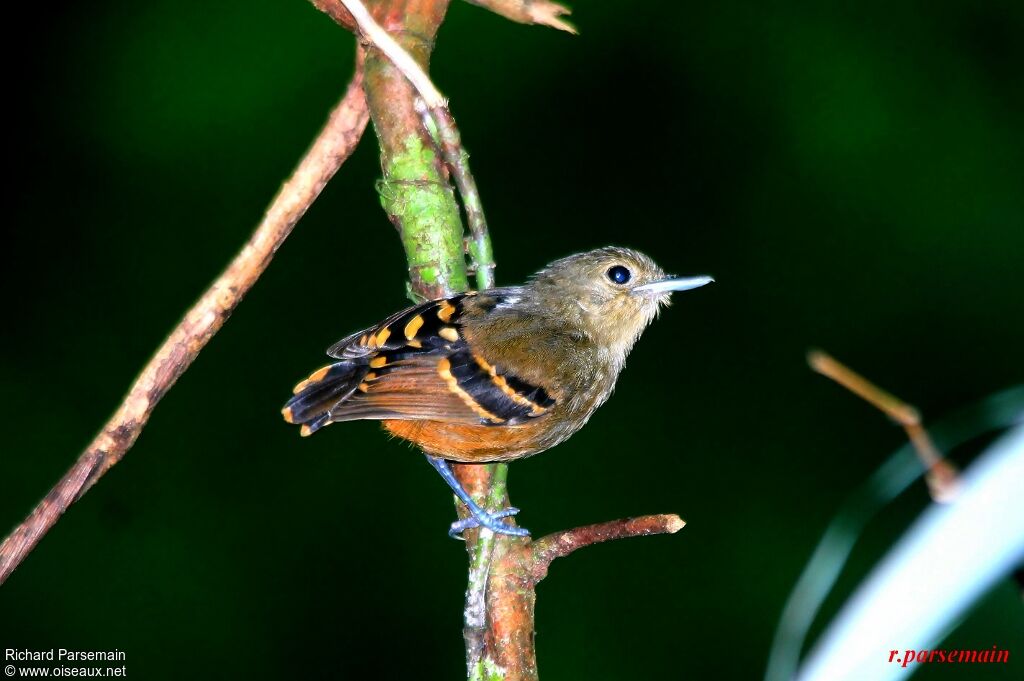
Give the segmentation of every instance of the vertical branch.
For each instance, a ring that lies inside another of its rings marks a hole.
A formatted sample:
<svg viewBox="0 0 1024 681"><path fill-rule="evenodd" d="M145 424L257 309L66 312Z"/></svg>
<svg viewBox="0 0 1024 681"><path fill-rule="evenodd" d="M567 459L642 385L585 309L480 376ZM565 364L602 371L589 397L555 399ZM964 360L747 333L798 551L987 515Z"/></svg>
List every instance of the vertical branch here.
<svg viewBox="0 0 1024 681"><path fill-rule="evenodd" d="M367 46L365 91L380 147L383 177L378 186L382 207L398 231L407 257L412 292L430 300L468 289L463 242L463 233L458 206L443 163L415 108L416 90L398 67L375 43ZM448 0L390 0L374 5L374 14L385 30L394 34L392 41L424 68L428 64L434 38L448 7ZM352 12L353 3L342 2Z"/></svg>
<svg viewBox="0 0 1024 681"><path fill-rule="evenodd" d="M468 677L471 681L481 681L485 678L484 673L485 648L488 629L488 588L491 576L490 571L496 544L498 538L490 530L482 529L477 531L475 537L466 537L470 563L464 610L464 626L463 633L466 650ZM508 464L491 464L479 466L461 466L454 471L469 492L487 500L485 508L507 508L507 486ZM501 541L513 541L513 537L501 536Z"/></svg>
<svg viewBox="0 0 1024 681"><path fill-rule="evenodd" d="M372 17L360 1L341 0L368 43L366 93L381 148L381 163L384 177L378 185L382 206L399 233L407 255L412 293L424 298L435 298L468 289L465 253L470 252L479 288L493 286L493 253L478 191L468 167L468 159L445 101L425 73L435 35L447 8L447 2L404 2L397 0L376 5ZM483 659L487 614L486 591L495 538L487 529L466 532L470 563L464 620L467 665L471 675ZM467 490L487 508L497 508L506 496L507 465L503 464L453 466L455 474ZM453 190L446 172L450 170L460 190L472 236L467 248L463 241L464 232ZM420 120L423 112L429 120Z"/></svg>
<svg viewBox="0 0 1024 681"><path fill-rule="evenodd" d="M412 292L424 297L438 297L467 287L464 251L452 247L463 235L458 209L445 170L450 170L462 197L471 234L466 248L474 264L478 285L483 288L493 285L493 256L479 193L468 167L468 158L444 98L425 73L432 40L448 3L393 1L375 6L377 18L384 17L385 31L359 0L341 0L368 45L366 93L381 147L384 178L380 184L382 203L400 234L409 259ZM496 536L484 527L465 531L471 566L463 621L470 681L537 681L534 635L535 586L546 574L551 561L587 545L618 538L676 532L684 526L678 515L660 515L614 521L570 530L533 542L528 538ZM507 507L507 465L458 465L454 471L466 490L486 508ZM438 167L437 148L448 167ZM425 113L422 123L413 113Z"/></svg>
<svg viewBox="0 0 1024 681"><path fill-rule="evenodd" d="M451 171L463 203L468 228L471 236L466 243L466 250L470 256L478 290L494 286L494 272L495 265L490 237L478 189L473 175L469 172L468 153L462 145L460 135L450 112L446 106L440 105L429 109L429 115L436 127L439 145Z"/></svg>

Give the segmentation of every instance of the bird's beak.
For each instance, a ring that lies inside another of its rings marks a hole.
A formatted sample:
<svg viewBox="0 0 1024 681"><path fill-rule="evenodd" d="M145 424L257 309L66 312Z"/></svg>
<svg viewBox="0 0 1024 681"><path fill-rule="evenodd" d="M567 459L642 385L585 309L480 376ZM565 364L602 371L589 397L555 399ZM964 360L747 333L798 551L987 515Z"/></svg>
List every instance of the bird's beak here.
<svg viewBox="0 0 1024 681"><path fill-rule="evenodd" d="M692 290L706 285L715 281L713 277L706 276L700 276L681 278L670 278L642 285L634 288L632 292L652 295L682 291Z"/></svg>

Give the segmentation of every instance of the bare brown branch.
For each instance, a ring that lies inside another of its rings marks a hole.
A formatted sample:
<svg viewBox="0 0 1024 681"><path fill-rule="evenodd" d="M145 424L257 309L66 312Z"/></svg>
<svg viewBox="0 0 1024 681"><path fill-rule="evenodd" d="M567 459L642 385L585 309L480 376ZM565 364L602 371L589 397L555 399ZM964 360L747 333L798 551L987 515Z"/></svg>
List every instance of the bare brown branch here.
<svg viewBox="0 0 1024 681"><path fill-rule="evenodd" d="M517 23L545 25L577 35L577 28L560 17L572 13L569 8L557 3L546 0L467 0L472 4L483 7Z"/></svg>
<svg viewBox="0 0 1024 681"><path fill-rule="evenodd" d="M352 16L342 3L341 0L310 0L315 7L329 16L337 23L348 30L354 32L356 29L356 24Z"/></svg>
<svg viewBox="0 0 1024 681"><path fill-rule="evenodd" d="M658 514L617 520L584 526L551 534L532 542L530 547L531 557L531 574L535 581L543 579L551 562L555 559L567 556L580 548L603 542L619 539L660 534L673 534L684 528L685 522L676 514Z"/></svg>
<svg viewBox="0 0 1024 681"><path fill-rule="evenodd" d="M826 353L816 350L808 352L808 362L812 369L838 383L877 408L901 425L920 424L920 415L917 409L875 385L859 374Z"/></svg>
<svg viewBox="0 0 1024 681"><path fill-rule="evenodd" d="M355 148L368 122L368 112L362 89L362 59L359 55L354 76L344 97L331 114L327 123L289 180L284 184L251 237L227 268L187 313L139 375L120 407L68 472L0 546L0 585L6 579L74 501L78 499L132 447L159 401L188 368L202 349L217 332L269 264L277 250L329 180Z"/></svg>
<svg viewBox="0 0 1024 681"><path fill-rule="evenodd" d="M477 667L470 669L470 679L500 678L506 681L536 681L538 676L534 640L536 586L546 575L551 562L586 546L616 539L678 532L685 524L676 514L664 514L625 519L585 526L552 534L537 540L503 537L496 544L487 582L486 599L486 627L482 632L484 649Z"/></svg>
<svg viewBox="0 0 1024 681"><path fill-rule="evenodd" d="M880 410L903 427L926 471L925 479L931 496L936 502L949 502L955 497L958 489L959 473L956 467L947 460L935 446L922 424L920 414L917 409L879 387L826 353L816 350L808 353L808 362L812 369L838 383Z"/></svg>

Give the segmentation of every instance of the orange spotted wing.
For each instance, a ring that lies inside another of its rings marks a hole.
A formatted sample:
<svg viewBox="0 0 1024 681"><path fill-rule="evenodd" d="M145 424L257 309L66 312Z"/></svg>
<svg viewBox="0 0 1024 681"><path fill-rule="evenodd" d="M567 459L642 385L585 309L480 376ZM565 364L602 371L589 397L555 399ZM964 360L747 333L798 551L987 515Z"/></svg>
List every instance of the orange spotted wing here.
<svg viewBox="0 0 1024 681"><path fill-rule="evenodd" d="M414 306L395 314L376 326L348 336L329 348L328 355L340 360L317 371L294 387L294 395L282 410L286 421L303 425L302 434L307 435L332 422L362 419L428 420L491 426L513 425L541 416L549 411L555 402L541 387L530 385L508 372L499 370L473 349L464 336L462 320L467 298L476 294L466 294Z"/></svg>

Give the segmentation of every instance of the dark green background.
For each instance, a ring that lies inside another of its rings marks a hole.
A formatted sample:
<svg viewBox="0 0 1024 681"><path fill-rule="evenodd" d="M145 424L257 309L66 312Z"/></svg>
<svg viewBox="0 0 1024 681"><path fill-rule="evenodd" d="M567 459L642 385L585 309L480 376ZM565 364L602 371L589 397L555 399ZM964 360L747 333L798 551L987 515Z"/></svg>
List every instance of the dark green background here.
<svg viewBox="0 0 1024 681"><path fill-rule="evenodd" d="M549 454L511 466L511 495L534 534L634 514L675 510L690 523L680 535L598 546L555 564L538 591L537 645L544 679L759 678L783 599L836 506L903 440L884 418L805 368L805 349L823 346L934 416L1022 380L1024 215L1024 4L963 2L847 3L809 9L798 3L577 2L579 37L517 24L456 1L440 34L431 73L453 104L493 228L499 283L514 283L555 257L609 243L640 247L673 272L715 274L719 284L684 296L644 335L611 400L579 435ZM133 678L457 678L464 672L460 617L466 565L462 546L444 536L454 510L443 484L418 455L368 422L337 426L305 441L277 415L294 382L323 362L323 347L404 305L403 253L372 189L381 171L370 134L286 243L249 297L160 406L131 454L65 517L0 591L0 647L122 649ZM94 2L22 7L31 15L7 23L21 41L7 41L7 189L0 524L15 525L60 475L106 419L154 348L243 242L344 88L351 71L353 38L302 0L216 2ZM1009 648L1011 668L923 668L920 679L1012 678L1024 653L1024 615L1014 586L1006 581L946 641L950 647ZM848 591L926 502L916 487L870 527L840 588Z"/></svg>

